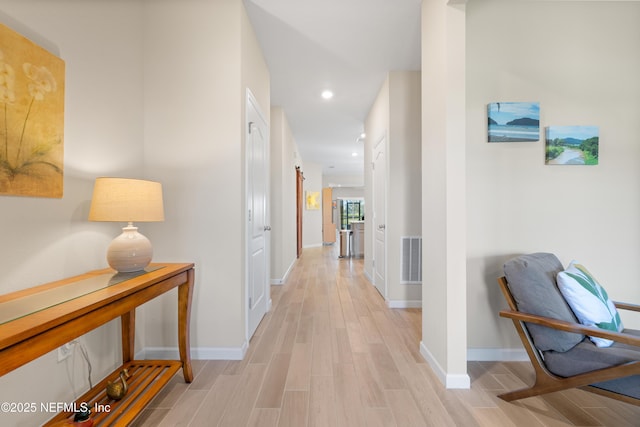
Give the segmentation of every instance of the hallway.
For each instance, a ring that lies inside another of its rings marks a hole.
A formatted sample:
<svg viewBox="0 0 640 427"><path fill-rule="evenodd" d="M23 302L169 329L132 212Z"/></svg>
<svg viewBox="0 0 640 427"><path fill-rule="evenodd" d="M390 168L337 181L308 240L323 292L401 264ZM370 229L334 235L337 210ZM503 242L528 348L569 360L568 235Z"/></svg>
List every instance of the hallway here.
<svg viewBox="0 0 640 427"><path fill-rule="evenodd" d="M262 321L251 343L247 356L241 361L194 361L195 378L192 384L185 384L180 375L175 376L133 425L140 426L253 426L268 427L341 426L345 427L476 426L634 426L640 418L640 408L577 390L557 393L512 404L501 401L495 396L504 390L512 390L532 381L532 370L529 363L469 362L472 390L445 390L418 351L421 334L421 313L419 309L388 309L375 288L363 277L363 259L338 259L335 247L304 249L285 285L272 287L273 308Z"/></svg>

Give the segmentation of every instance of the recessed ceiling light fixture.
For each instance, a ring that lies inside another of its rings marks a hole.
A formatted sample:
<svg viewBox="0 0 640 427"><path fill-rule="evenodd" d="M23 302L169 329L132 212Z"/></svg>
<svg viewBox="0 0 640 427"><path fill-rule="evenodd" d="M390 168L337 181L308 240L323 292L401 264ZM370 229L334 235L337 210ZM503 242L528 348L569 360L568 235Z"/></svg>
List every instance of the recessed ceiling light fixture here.
<svg viewBox="0 0 640 427"><path fill-rule="evenodd" d="M324 90L321 94L322 98L326 100L333 98L334 94L331 90Z"/></svg>
<svg viewBox="0 0 640 427"><path fill-rule="evenodd" d="M358 153L356 152L352 152L352 156L355 157L359 156L358 155Z"/></svg>

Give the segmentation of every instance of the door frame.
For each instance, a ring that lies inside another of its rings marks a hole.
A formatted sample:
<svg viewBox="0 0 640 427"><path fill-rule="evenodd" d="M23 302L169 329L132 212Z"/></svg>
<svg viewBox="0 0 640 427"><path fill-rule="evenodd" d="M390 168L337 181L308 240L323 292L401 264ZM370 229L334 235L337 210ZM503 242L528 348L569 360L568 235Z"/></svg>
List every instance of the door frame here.
<svg viewBox="0 0 640 427"><path fill-rule="evenodd" d="M387 132L385 131L381 137L372 145L372 194L372 209L373 217L371 223L372 237L371 241L373 267L372 272L373 285L379 292L379 288L376 285L376 254L375 250L376 238L376 203L375 196L376 192L375 173L374 167L375 163L375 151L381 143L384 153L384 172L383 181L384 206L382 207L385 218L384 241L384 280L383 287L384 291L381 295L386 302L388 295L388 261L388 235L386 225L388 221L388 143Z"/></svg>
<svg viewBox="0 0 640 427"><path fill-rule="evenodd" d="M303 237L302 233L303 221L303 182L305 178L300 166L295 166L296 174L296 220L297 258L300 258L302 251L302 245Z"/></svg>
<svg viewBox="0 0 640 427"><path fill-rule="evenodd" d="M244 317L245 323L245 337L247 347L251 337L249 332L250 314L249 296L250 278L249 271L250 267L251 247L251 232L249 218L248 198L249 192L249 157L247 148L250 135L249 103L253 106L256 112L265 123L267 127L266 137L267 145L265 156L265 174L267 179L265 197L265 224L270 224L270 125L257 100L249 88L246 91L245 106L244 135L245 139L244 154L245 174L244 172L245 185L244 198L245 236L244 240L245 248L245 258L244 262L245 278L244 300L245 313ZM270 311L272 304L270 292L270 266L271 244L270 233L265 231L264 235L265 243L265 294L266 302L265 314Z"/></svg>

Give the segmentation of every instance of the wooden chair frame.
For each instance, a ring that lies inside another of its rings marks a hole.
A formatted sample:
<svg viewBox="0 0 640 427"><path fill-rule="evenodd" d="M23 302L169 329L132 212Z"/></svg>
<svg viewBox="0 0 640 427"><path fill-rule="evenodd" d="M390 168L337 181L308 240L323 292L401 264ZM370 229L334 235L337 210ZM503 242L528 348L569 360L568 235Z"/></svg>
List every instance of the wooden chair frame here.
<svg viewBox="0 0 640 427"><path fill-rule="evenodd" d="M525 323L533 323L559 330L600 337L635 346L640 347L640 337L628 334L608 331L602 329L540 316L519 312L514 299L508 287L508 283L505 277L499 277L498 282L511 310L500 310L500 316L512 320L533 366L535 373L535 381L533 386L497 396L506 401L511 401L557 391L573 388L578 388L636 405L640 406L640 399L616 393L591 386L590 384L621 378L633 375L640 375L640 361L635 361L620 365L593 371L569 377L560 377L550 372L546 367L540 353L534 345ZM640 312L640 305L615 302L616 308Z"/></svg>

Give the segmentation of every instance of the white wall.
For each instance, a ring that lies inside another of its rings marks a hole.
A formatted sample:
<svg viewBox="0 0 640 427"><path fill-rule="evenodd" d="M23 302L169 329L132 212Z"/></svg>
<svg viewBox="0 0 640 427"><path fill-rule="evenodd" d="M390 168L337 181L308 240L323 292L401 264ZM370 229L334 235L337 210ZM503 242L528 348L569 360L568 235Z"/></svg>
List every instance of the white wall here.
<svg viewBox="0 0 640 427"><path fill-rule="evenodd" d="M380 142L383 138L388 138L388 132L390 124L390 112L389 77L387 76L378 93L365 120L365 130L366 134L364 154L364 159L365 201L370 202L365 204L365 243L364 266L364 273L370 278L374 278L373 267L373 257L374 253L373 242L373 207L373 184L372 158L374 146Z"/></svg>
<svg viewBox="0 0 640 427"><path fill-rule="evenodd" d="M339 175L331 175L323 174L323 187L364 187L364 173L361 174Z"/></svg>
<svg viewBox="0 0 640 427"><path fill-rule="evenodd" d="M421 307L421 297L422 285L410 284L400 284L402 263L401 256L401 237L406 236L421 236L421 230L421 73L417 71L395 71L389 73L389 107L390 117L389 121L388 160L387 224L387 263L388 299L391 305L402 306L406 305Z"/></svg>
<svg viewBox="0 0 640 427"><path fill-rule="evenodd" d="M302 242L303 248L315 247L322 246L323 242L322 235L322 206L317 210L310 210L306 209L306 200L303 200L304 204L303 209L303 240ZM305 161L302 170L304 175L303 188L303 199L308 191L319 192L321 201L322 193L322 165L317 164Z"/></svg>
<svg viewBox="0 0 640 427"><path fill-rule="evenodd" d="M424 283L421 351L441 380L450 388L469 387L470 380L466 372L466 254L465 125L465 18L464 5L449 5L446 0L424 0L422 12L422 185L423 283Z"/></svg>
<svg viewBox="0 0 640 427"><path fill-rule="evenodd" d="M365 199L372 202L372 170L371 165L373 148L382 138L386 138L387 181L386 196L386 258L387 302L392 306L421 306L421 285L409 284L400 284L401 266L401 236L421 236L421 183L420 170L421 114L420 71L393 71L388 74L365 121L365 129L367 136L365 143ZM365 265L366 273L372 278L372 251L373 222L366 219L372 217L373 208L372 203L366 203L365 207L365 243Z"/></svg>
<svg viewBox="0 0 640 427"><path fill-rule="evenodd" d="M272 228L271 253L271 277L272 283L281 284L296 260L297 254L296 199L296 176L295 167L301 165L296 154L298 150L285 114L281 107L271 107L271 224Z"/></svg>
<svg viewBox="0 0 640 427"><path fill-rule="evenodd" d="M0 196L0 233L2 240L0 247L0 293L26 288L106 266L106 246L120 231L118 224L88 223L87 216L95 177L105 175L142 177L143 153L142 142L142 44L140 23L142 10L140 3L103 1L79 2L70 0L46 1L0 0L0 21L61 57L66 64L64 157L64 195L62 199L31 198ZM29 402L70 401L88 387L87 370L77 349L74 358L61 363L57 363L57 352L50 353L0 378L0 401ZM114 321L79 339L86 345L92 362L94 383L121 363L119 321ZM41 424L53 414L3 414L0 421L3 426L29 426Z"/></svg>
<svg viewBox="0 0 640 427"><path fill-rule="evenodd" d="M640 273L640 143L640 79L640 2L582 2L488 1L470 2L467 7L467 136L468 268L469 348L486 350L475 352L477 356L490 356L486 349L518 349L520 345L511 322L500 318L496 314L505 304L496 283L504 262L513 255L538 251L554 252L565 265L574 258L580 261L598 278L613 299L640 302L640 291L636 279ZM553 125L595 125L600 127L599 166L545 166L544 161L544 131L540 142L516 143L486 143L486 104L500 101L540 101L542 127ZM640 321L622 314L625 325L638 327Z"/></svg>
<svg viewBox="0 0 640 427"><path fill-rule="evenodd" d="M120 2L96 0L87 3L73 0L40 1L0 0L0 22L7 23L59 54L66 63L65 148L65 196L59 200L11 197L0 197L0 222L2 230L0 294L104 267L106 247L120 229L114 224L89 223L86 219L95 176L110 175L151 178L163 182L166 222L140 225L141 229L153 242L156 260L196 262L196 282L191 325L192 358L222 353L238 355L245 341L244 264L244 106L246 86L252 90L269 121L269 74L240 0L217 2L160 0ZM77 352L74 363L57 363L55 351L0 378L0 395L3 401L69 402L87 389L86 369ZM138 312L137 352L146 346L174 350L176 343L176 296L174 292L145 306ZM115 321L81 338L87 347L92 362L94 383L121 363L119 321ZM47 420L52 414L2 415L2 425L30 426Z"/></svg>
<svg viewBox="0 0 640 427"><path fill-rule="evenodd" d="M196 262L196 280L191 321L191 343L195 358L236 358L245 344L245 278L244 252L246 202L242 196L245 190L244 121L245 89L250 88L269 123L269 75L240 0L221 2L150 0L145 3L145 134L146 166L149 176L165 181L166 221L152 229L157 259ZM146 319L148 325L145 346L176 350L175 295L167 295L150 303Z"/></svg>

